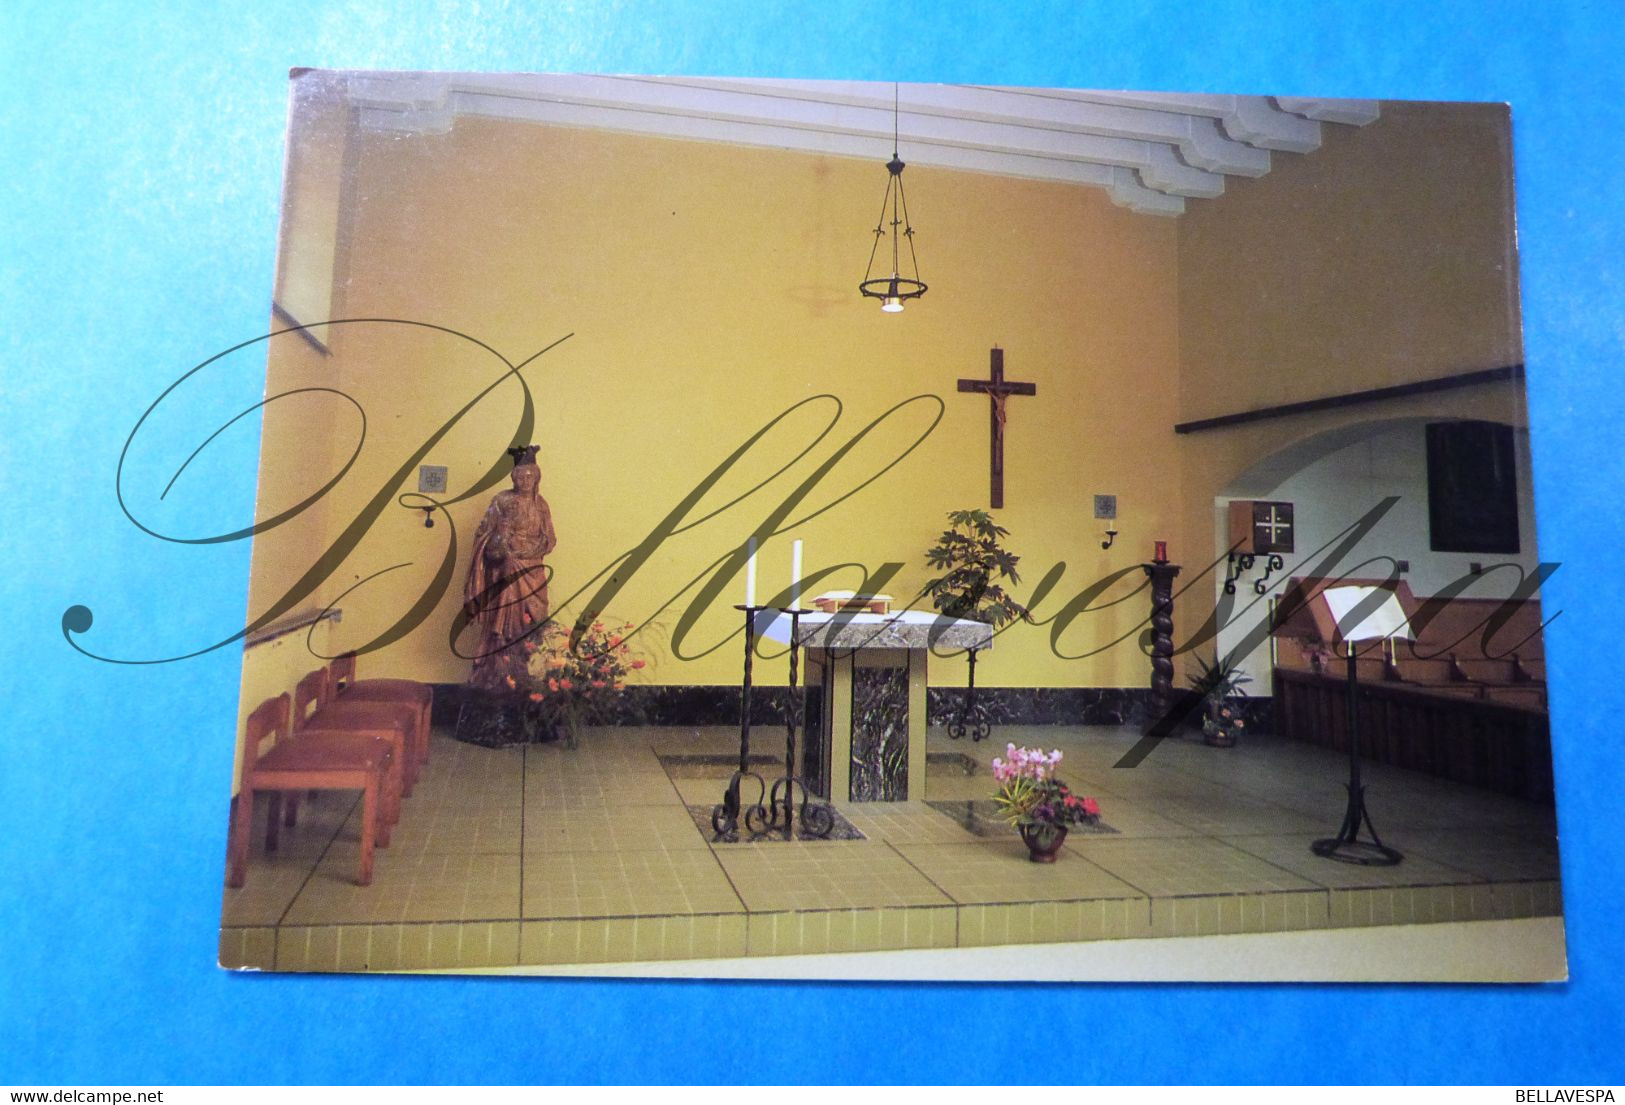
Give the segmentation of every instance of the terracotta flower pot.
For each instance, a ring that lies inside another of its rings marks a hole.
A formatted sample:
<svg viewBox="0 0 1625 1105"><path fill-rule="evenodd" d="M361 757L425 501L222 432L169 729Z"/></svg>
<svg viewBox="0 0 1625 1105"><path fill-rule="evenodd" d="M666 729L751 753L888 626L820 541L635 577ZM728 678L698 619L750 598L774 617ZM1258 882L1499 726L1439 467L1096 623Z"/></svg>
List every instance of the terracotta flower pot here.
<svg viewBox="0 0 1625 1105"><path fill-rule="evenodd" d="M1032 862L1043 863L1055 863L1058 853L1067 836L1068 830L1065 825L1018 825L1018 830L1029 851L1029 858Z"/></svg>

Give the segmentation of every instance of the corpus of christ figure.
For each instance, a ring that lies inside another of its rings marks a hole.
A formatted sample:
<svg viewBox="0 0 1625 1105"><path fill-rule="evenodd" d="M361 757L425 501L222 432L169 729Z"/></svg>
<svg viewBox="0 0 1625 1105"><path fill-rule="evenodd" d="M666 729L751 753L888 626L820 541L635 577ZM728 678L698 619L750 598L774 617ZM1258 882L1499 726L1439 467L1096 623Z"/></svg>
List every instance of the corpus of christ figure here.
<svg viewBox="0 0 1625 1105"><path fill-rule="evenodd" d="M958 392L985 392L990 398L990 504L992 508L1003 508L1004 502L1004 431L1007 420L1007 399L1013 395L1031 396L1036 394L1036 384L1028 382L1006 381L1004 377L1003 350L995 346L990 352L990 378L986 380L958 379Z"/></svg>

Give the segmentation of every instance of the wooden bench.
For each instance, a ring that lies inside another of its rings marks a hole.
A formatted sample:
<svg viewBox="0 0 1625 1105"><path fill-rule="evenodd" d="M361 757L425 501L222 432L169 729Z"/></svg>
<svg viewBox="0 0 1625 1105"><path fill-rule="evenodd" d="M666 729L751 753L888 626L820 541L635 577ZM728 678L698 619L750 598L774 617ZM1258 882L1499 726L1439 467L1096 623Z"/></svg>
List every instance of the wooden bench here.
<svg viewBox="0 0 1625 1105"><path fill-rule="evenodd" d="M1538 800L1552 799L1551 763L1541 611L1538 601L1415 599L1401 582L1397 588L1417 635L1415 641L1367 641L1356 645L1362 755L1374 760L1438 774L1463 782ZM1326 587L1344 583L1375 584L1365 580L1293 579L1284 593L1276 623L1274 686L1277 728L1283 735L1346 750L1346 664L1333 628L1312 616L1312 598Z"/></svg>

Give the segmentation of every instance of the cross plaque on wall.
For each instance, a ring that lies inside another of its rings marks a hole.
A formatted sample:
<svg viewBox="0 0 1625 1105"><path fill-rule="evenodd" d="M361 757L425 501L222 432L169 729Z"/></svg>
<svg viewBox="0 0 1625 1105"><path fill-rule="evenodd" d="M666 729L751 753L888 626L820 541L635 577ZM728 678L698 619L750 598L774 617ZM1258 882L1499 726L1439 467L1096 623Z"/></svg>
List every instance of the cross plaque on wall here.
<svg viewBox="0 0 1625 1105"><path fill-rule="evenodd" d="M1293 504L1289 502L1269 501L1230 501L1228 511L1230 548L1238 554L1269 554L1294 552L1294 533Z"/></svg>

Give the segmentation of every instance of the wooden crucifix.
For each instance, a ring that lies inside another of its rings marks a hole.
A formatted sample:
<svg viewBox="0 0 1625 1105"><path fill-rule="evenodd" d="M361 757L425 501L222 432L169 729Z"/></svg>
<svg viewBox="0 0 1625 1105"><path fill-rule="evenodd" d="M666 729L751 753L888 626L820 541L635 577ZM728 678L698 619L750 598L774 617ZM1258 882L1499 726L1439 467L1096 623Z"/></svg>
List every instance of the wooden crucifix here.
<svg viewBox="0 0 1625 1105"><path fill-rule="evenodd" d="M958 379L958 392L984 392L990 397L990 445L991 451L990 464L991 508L1002 508L1004 485L1004 429L1007 419L1006 405L1008 397L1014 395L1031 396L1036 394L1035 383L1006 381L1004 377L1003 350L995 346L990 352L990 380Z"/></svg>

